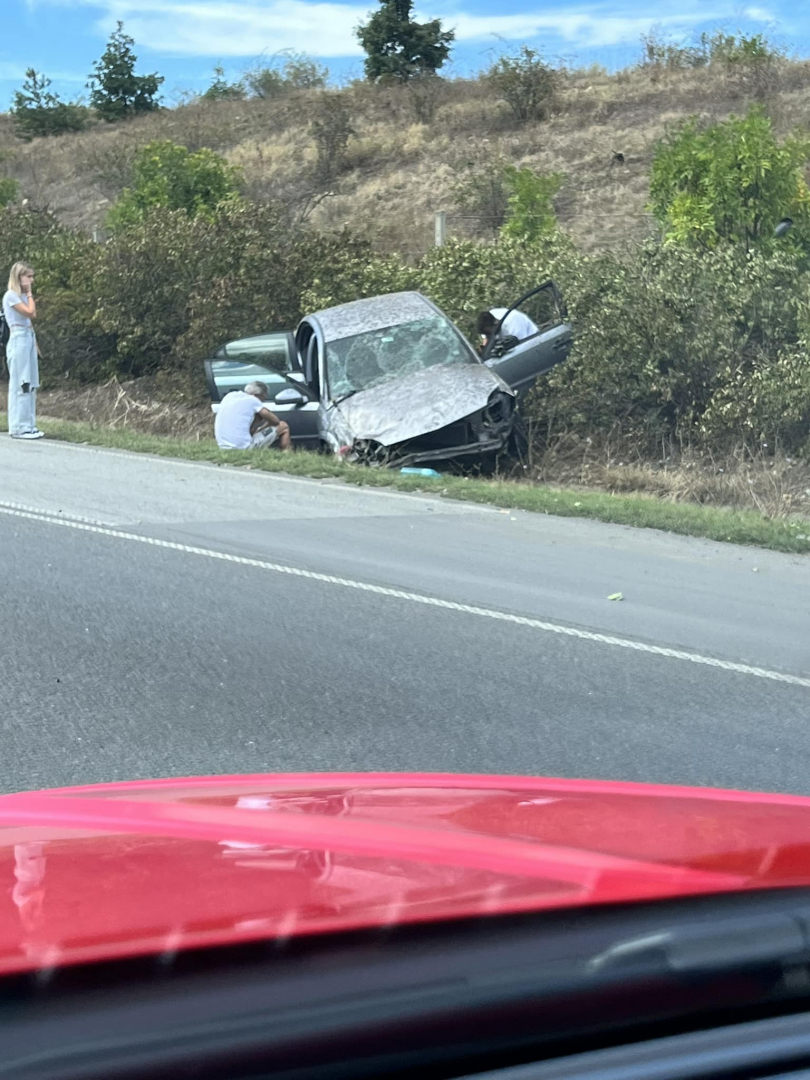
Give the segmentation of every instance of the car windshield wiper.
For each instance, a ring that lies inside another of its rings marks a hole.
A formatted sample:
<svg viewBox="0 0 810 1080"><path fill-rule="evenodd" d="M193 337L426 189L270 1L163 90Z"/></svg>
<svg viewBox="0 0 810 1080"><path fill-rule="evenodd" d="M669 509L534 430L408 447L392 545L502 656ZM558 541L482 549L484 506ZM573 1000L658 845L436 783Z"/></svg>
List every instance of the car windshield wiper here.
<svg viewBox="0 0 810 1080"><path fill-rule="evenodd" d="M337 406L341 403L354 395L358 392L358 389L352 389L338 398L334 400L333 404Z"/></svg>

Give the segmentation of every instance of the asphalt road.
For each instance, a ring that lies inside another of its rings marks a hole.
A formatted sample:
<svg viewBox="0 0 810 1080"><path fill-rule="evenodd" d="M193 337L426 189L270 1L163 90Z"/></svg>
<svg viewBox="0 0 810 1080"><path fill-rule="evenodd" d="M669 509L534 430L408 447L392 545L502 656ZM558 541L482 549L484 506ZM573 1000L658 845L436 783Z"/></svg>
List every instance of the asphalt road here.
<svg viewBox="0 0 810 1080"><path fill-rule="evenodd" d="M619 527L493 509L48 442L21 444L0 437L0 791L139 777L286 770L448 770L602 777L810 793L810 560Z"/></svg>

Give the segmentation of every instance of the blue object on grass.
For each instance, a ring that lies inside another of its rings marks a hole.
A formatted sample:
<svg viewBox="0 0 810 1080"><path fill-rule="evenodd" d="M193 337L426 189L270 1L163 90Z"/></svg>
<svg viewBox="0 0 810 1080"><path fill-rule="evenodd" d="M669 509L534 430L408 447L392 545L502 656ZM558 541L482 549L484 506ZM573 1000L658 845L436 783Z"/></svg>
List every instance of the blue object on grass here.
<svg viewBox="0 0 810 1080"><path fill-rule="evenodd" d="M427 477L441 477L440 473L433 469L429 468L404 467L400 469L401 474L417 475Z"/></svg>

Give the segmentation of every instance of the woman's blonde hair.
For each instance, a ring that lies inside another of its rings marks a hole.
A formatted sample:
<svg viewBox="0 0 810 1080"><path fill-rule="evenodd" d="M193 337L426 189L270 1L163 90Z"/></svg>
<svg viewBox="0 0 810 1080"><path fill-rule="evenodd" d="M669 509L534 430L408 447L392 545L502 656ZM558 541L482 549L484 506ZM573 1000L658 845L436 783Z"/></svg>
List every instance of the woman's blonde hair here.
<svg viewBox="0 0 810 1080"><path fill-rule="evenodd" d="M20 278L22 274L29 273L33 273L33 269L26 262L18 261L12 267L10 271L8 283L8 289L20 295L22 290Z"/></svg>

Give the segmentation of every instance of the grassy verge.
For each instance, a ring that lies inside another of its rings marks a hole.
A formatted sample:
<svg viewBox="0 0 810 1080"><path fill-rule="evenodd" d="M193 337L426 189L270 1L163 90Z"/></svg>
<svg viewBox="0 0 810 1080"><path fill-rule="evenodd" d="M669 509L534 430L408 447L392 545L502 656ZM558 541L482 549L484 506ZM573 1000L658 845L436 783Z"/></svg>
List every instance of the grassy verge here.
<svg viewBox="0 0 810 1080"><path fill-rule="evenodd" d="M758 513L663 501L650 496L623 496L589 491L569 490L499 479L490 480L447 476L431 479L349 465L322 455L300 452L288 456L270 451L223 451L211 440L188 441L70 421L42 419L41 428L54 439L195 461L239 466L257 470L318 479L332 479L369 487L381 487L409 492L431 492L443 497L539 513L592 519L643 528L654 528L687 535L793 553L810 553L810 522L766 517Z"/></svg>

